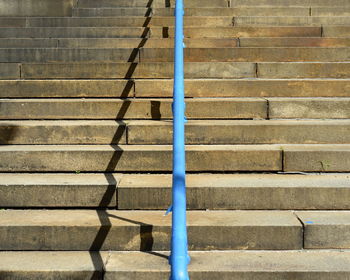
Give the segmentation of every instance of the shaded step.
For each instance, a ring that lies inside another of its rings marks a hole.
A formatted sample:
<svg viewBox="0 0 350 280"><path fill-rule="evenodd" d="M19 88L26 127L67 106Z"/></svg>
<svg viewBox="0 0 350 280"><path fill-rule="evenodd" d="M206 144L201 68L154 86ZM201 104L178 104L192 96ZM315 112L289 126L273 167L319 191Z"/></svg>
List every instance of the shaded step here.
<svg viewBox="0 0 350 280"><path fill-rule="evenodd" d="M185 62L195 62L208 61L212 62L217 61L223 61L227 62L231 61L242 62L301 62L305 61L326 62L337 62L350 61L350 53L348 48L207 48L192 48L190 49L185 49ZM140 61L145 62L168 62L173 60L173 49L166 49L140 49Z"/></svg>
<svg viewBox="0 0 350 280"><path fill-rule="evenodd" d="M331 249L340 248L338 249L350 248L350 239L349 235L350 219L350 211L323 211L321 212L296 212L296 214L302 222L305 228L304 235L305 240L304 243L305 248L315 249L320 248L333 248Z"/></svg>
<svg viewBox="0 0 350 280"><path fill-rule="evenodd" d="M296 119L294 118L303 119L325 119L329 118L340 119L346 119L350 118L350 98L281 98L269 98L269 117L273 119Z"/></svg>
<svg viewBox="0 0 350 280"><path fill-rule="evenodd" d="M273 175L265 174L261 175L243 174L227 175L201 174L199 175L187 175L187 201L188 209L273 209L277 210L288 209L341 209L349 209L350 178L349 174L317 175ZM171 175L123 175L117 189L118 209L166 209L171 203L171 190L172 180ZM11 201L9 196L4 203ZM17 199L12 199L13 203Z"/></svg>
<svg viewBox="0 0 350 280"><path fill-rule="evenodd" d="M121 145L117 146L101 145L62 145L58 146L46 145L35 145L31 146L21 145L11 145L7 146L0 146L0 172L78 172L82 171L93 172L100 172L123 171L151 172L172 171L172 164L171 160L172 150L172 146L138 145ZM282 171L282 151L279 146L255 145L244 146L242 145L224 145L220 146L212 145L207 146L203 145L198 146L192 145L187 147L187 171Z"/></svg>
<svg viewBox="0 0 350 280"><path fill-rule="evenodd" d="M93 61L116 62L139 62L139 57L137 49L67 49L57 49L53 48L43 49L33 48L31 49L27 48L17 49L9 48L11 49L0 48L0 62L6 62L10 63L19 62L62 62L66 61L73 62L86 62Z"/></svg>
<svg viewBox="0 0 350 280"><path fill-rule="evenodd" d="M328 6L332 7L337 6L350 6L350 4L348 0L231 0L231 7L240 6L288 6L286 7L293 6Z"/></svg>
<svg viewBox="0 0 350 280"><path fill-rule="evenodd" d="M342 79L346 78L350 78L350 63L257 63L257 76L260 78L275 78L279 79L290 78L338 78Z"/></svg>
<svg viewBox="0 0 350 280"><path fill-rule="evenodd" d="M253 25L262 26L309 26L332 25L350 25L350 18L347 16L338 16L334 17L316 16L285 16L281 17L277 16L270 17L262 16L255 16L251 17L234 17L234 26L249 26Z"/></svg>
<svg viewBox="0 0 350 280"><path fill-rule="evenodd" d="M20 65L15 63L0 63L0 79L16 79L20 78Z"/></svg>
<svg viewBox="0 0 350 280"><path fill-rule="evenodd" d="M332 279L341 280L349 277L350 255L349 251L307 250L305 251L230 251L220 252L216 251L206 252L190 251L191 261L189 266L190 278L196 280L220 278L226 280L244 280L257 279L261 280L293 278L315 280L325 280ZM2 261L0 265L0 276L5 275L9 280L21 278L29 273L38 279L49 279L53 277L88 279L102 279L102 270L106 270L103 279L132 279L141 277L145 280L158 280L169 279L170 269L167 258L170 252L110 252L108 257L106 252L36 252L0 252L0 257ZM38 260L33 264L32 259Z"/></svg>
<svg viewBox="0 0 350 280"><path fill-rule="evenodd" d="M1 89L0 94L1 98L19 98L42 97L67 97L71 98L84 97L96 97L123 98L136 96L137 97L172 97L173 93L173 81L170 79L155 79L149 80L145 79L129 80L123 80L16 80L0 80L0 85ZM185 85L186 97L346 97L350 96L350 79L185 79Z"/></svg>
<svg viewBox="0 0 350 280"><path fill-rule="evenodd" d="M283 145L282 149L284 154L284 171L297 171L320 172L346 172L350 171L350 145L344 145L335 144L331 145Z"/></svg>
<svg viewBox="0 0 350 280"><path fill-rule="evenodd" d="M164 17L156 16L149 17L139 16L121 16L119 17L86 17L88 18L80 17L66 18L62 17L58 18L33 18L27 19L27 27L95 27L93 28L102 27L152 27L175 26L175 21L173 16ZM184 26L213 27L224 27L233 26L233 20L232 16L189 16L191 17L184 16Z"/></svg>
<svg viewBox="0 0 350 280"><path fill-rule="evenodd" d="M174 42L173 38L160 38L146 39L148 40L137 38L70 38L48 39L40 38L42 39L18 38L6 39L2 38L0 41L0 48L78 48L140 48L141 45L144 48L171 48L174 46ZM225 38L227 39L211 38L196 39L188 38L184 39L187 48L199 48L205 46L206 48L211 47L238 47L238 38Z"/></svg>
<svg viewBox="0 0 350 280"><path fill-rule="evenodd" d="M164 27L104 27L44 27L10 28L0 28L0 38L145 38L149 37L156 38L165 38L174 37L174 27ZM246 37L321 37L321 27L247 27L188 27L184 28L184 36L190 38L203 38L208 37L223 38ZM330 37L332 32L336 33L339 27L329 30ZM336 35L332 37L344 37Z"/></svg>
<svg viewBox="0 0 350 280"><path fill-rule="evenodd" d="M311 38L239 38L239 45L242 47L329 47L327 48L334 47L346 47L350 46L350 38L323 38L313 37Z"/></svg>
<svg viewBox="0 0 350 280"><path fill-rule="evenodd" d="M350 144L350 121L346 120L342 121L296 121L292 120L284 121L267 120L232 121L228 120L214 121L204 121L191 121L186 124L186 144L280 144L284 143L289 144L311 144L326 143L333 144L337 143L342 144ZM127 124L128 130L128 144L172 144L172 122L146 121L131 121Z"/></svg>
<svg viewBox="0 0 350 280"><path fill-rule="evenodd" d="M18 18L19 17L1 17L1 13L0 16L0 27L26 27L26 18L22 17Z"/></svg>
<svg viewBox="0 0 350 280"><path fill-rule="evenodd" d="M4 208L17 207L21 208L26 207L43 207L47 208L64 207L72 207L76 208L83 207L116 207L116 189L121 177L119 174L49 174L0 174L0 207Z"/></svg>
<svg viewBox="0 0 350 280"><path fill-rule="evenodd" d="M127 144L172 144L172 122L166 121L80 121L28 121L0 121L0 144ZM283 144L350 144L350 120L345 120L299 121L289 120L247 121L241 120L237 121L229 120L206 120L194 121L190 120L186 125L186 144Z"/></svg>
<svg viewBox="0 0 350 280"><path fill-rule="evenodd" d="M111 99L2 99L0 102L1 109L0 114L0 119L6 120L17 119L111 119L115 120L130 119L172 119L172 113L171 107L172 99ZM267 104L266 100L258 98L243 98L221 99L197 98L199 99L188 99L186 113L186 117L190 119L236 119L267 118Z"/></svg>
<svg viewBox="0 0 350 280"><path fill-rule="evenodd" d="M215 7L208 8L202 7L194 7L192 8L185 8L185 15L188 16L280 16L284 15L289 16L293 15L298 16L309 16L310 12L310 7L261 7L257 8L253 7L238 7L234 8L222 7L219 8ZM133 8L77 8L73 9L73 15L83 17L116 16L174 16L174 8Z"/></svg>
<svg viewBox="0 0 350 280"><path fill-rule="evenodd" d="M21 70L21 76L25 79L70 79L74 78L78 79L85 78L101 79L120 78L127 78L158 79L163 78L172 79L174 75L174 63L150 62L143 63L93 63L84 63L36 64L23 64ZM185 64L185 76L188 78L254 78L256 75L256 63L234 62L191 62ZM343 67L345 72L346 67Z"/></svg>
<svg viewBox="0 0 350 280"><path fill-rule="evenodd" d="M124 250L129 251L168 250L170 245L171 215L165 217L163 211L118 211L72 210L9 210L0 212L0 249L5 250ZM302 226L295 215L291 212L281 211L197 211L187 213L188 221L189 250L198 250L219 249L223 250L238 249L260 250L267 249L302 249Z"/></svg>

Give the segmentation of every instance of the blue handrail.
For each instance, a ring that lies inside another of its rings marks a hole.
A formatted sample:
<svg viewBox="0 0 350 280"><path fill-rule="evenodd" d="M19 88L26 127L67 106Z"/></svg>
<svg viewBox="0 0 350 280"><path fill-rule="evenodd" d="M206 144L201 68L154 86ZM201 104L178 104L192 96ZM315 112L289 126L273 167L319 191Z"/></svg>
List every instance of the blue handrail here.
<svg viewBox="0 0 350 280"><path fill-rule="evenodd" d="M171 267L171 280L189 280L188 270L188 266L190 259L188 253L186 218L186 171L185 148L185 110L184 87L184 42L183 23L184 9L183 0L176 0L175 13L175 52L174 75L173 119L173 175L172 198L172 229L171 252L169 260Z"/></svg>

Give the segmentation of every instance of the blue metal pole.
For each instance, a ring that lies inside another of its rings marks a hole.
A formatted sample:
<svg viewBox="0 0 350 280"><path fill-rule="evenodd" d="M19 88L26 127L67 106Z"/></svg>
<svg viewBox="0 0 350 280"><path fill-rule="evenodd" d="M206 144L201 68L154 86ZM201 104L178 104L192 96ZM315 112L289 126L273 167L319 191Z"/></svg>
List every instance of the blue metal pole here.
<svg viewBox="0 0 350 280"><path fill-rule="evenodd" d="M186 213L186 172L185 149L185 110L184 87L184 48L183 19L184 11L183 0L176 0L175 13L175 55L174 78L173 122L173 177L172 200L172 228L171 255L169 260L171 265L171 280L189 280L188 269L189 260L187 238Z"/></svg>

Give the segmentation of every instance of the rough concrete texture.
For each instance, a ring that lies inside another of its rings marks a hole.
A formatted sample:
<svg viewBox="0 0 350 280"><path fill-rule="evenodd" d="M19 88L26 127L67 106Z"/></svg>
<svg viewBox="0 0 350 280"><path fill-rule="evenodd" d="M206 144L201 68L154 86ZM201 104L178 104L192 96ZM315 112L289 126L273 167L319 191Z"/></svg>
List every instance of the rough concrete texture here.
<svg viewBox="0 0 350 280"><path fill-rule="evenodd" d="M110 146L104 145L37 145L33 146L19 145L10 145L8 146L0 146L0 171L7 172L30 172L65 171L70 172L81 171L100 172L123 171L137 171L141 172L150 171L172 171L171 164L172 146L148 145L114 145ZM211 145L193 145L187 147L187 171L282 171L282 152L281 148L277 146L259 145L252 145L248 146L240 145L223 145L219 146Z"/></svg>
<svg viewBox="0 0 350 280"><path fill-rule="evenodd" d="M341 210L350 209L349 195L350 191L350 174L314 175L302 175L236 174L232 175L220 174L207 174L193 175L189 174L187 178L187 200L189 209L276 209L310 209L337 209ZM171 202L171 175L158 175L123 175L117 190L118 194L118 209L166 209Z"/></svg>
<svg viewBox="0 0 350 280"><path fill-rule="evenodd" d="M338 7L312 7L311 10L311 14L314 16L349 16L350 14L350 7L342 6Z"/></svg>
<svg viewBox="0 0 350 280"><path fill-rule="evenodd" d="M349 155L350 149L350 145L346 144L347 145L334 144L328 145L283 145L282 147L284 155L284 171L297 171L320 172L346 172L350 171L350 159Z"/></svg>
<svg viewBox="0 0 350 280"><path fill-rule="evenodd" d="M282 279L287 280L325 280L332 279L343 280L348 278L350 274L349 270L350 262L349 252L329 251L263 251L257 252L230 251L226 252L190 252L191 262L189 269L191 279L198 280L219 278L223 280L278 280ZM132 253L112 252L111 257L107 265L105 279L112 280L126 280L138 278L144 280L163 280L169 278L169 268L167 260L168 252L161 252L152 254L135 252Z"/></svg>
<svg viewBox="0 0 350 280"><path fill-rule="evenodd" d="M350 98L281 98L269 98L269 114L270 118L285 119L346 119L350 118Z"/></svg>
<svg viewBox="0 0 350 280"><path fill-rule="evenodd" d="M73 210L6 210L0 212L0 250L117 250L135 251L168 250L170 242L171 220L171 215L165 217L163 211L115 211ZM302 226L298 220L292 212L240 211L204 211L188 212L188 234L190 250L271 249L300 249L302 245Z"/></svg>
<svg viewBox="0 0 350 280"><path fill-rule="evenodd" d="M20 78L20 65L15 63L0 63L0 80L3 79L16 79Z"/></svg>
<svg viewBox="0 0 350 280"><path fill-rule="evenodd" d="M319 38L315 37L305 38L301 37L297 38L272 38L268 37L264 38L262 37L258 38L250 37L252 38L246 37L248 38L240 38L240 46L243 47L350 47L350 38L324 38L319 37Z"/></svg>
<svg viewBox="0 0 350 280"><path fill-rule="evenodd" d="M284 143L289 144L346 144L350 143L350 121L346 120L321 120L317 121L305 120L204 120L190 121L186 124L186 144L280 144ZM130 121L128 124L128 144L172 144L172 123L161 121Z"/></svg>
<svg viewBox="0 0 350 280"><path fill-rule="evenodd" d="M116 189L121 178L120 174L20 174L0 174L0 207L6 208L15 207L43 207L47 208L56 207L116 207Z"/></svg>
<svg viewBox="0 0 350 280"><path fill-rule="evenodd" d="M323 28L323 36L326 37L349 37L350 33L350 26L327 26Z"/></svg>
<svg viewBox="0 0 350 280"><path fill-rule="evenodd" d="M1 106L0 119L12 120L17 119L103 119L111 119L115 120L132 119L172 119L171 105L172 99L85 99L42 99L38 100L34 99L0 99ZM188 99L187 104L186 116L190 119L244 119L257 118L259 119L267 117L267 104L266 100L258 98L239 98L225 99L221 98L213 99L204 98L200 99Z"/></svg>
<svg viewBox="0 0 350 280"><path fill-rule="evenodd" d="M172 79L174 74L174 63L148 62L144 63L83 63L37 64L24 64L22 67L22 77L25 79L53 79L51 78L60 79L64 78L75 79L86 78L99 79L105 79L118 78L116 79L131 78L150 79L154 78L161 79L163 78ZM193 63L186 63L185 68L185 76L188 78L254 78L256 75L256 63L234 62L195 62Z"/></svg>
<svg viewBox="0 0 350 280"><path fill-rule="evenodd" d="M35 251L37 252L0 252L0 257L1 261L0 266L0 278L6 280L26 279L31 280L39 279L48 280L55 279L59 280L72 279L85 279L98 280L103 279L104 264L106 264L108 259L108 252L41 252Z"/></svg>
<svg viewBox="0 0 350 280"><path fill-rule="evenodd" d="M296 212L296 214L303 223L304 225L304 247L312 249L333 248L338 248L342 249L346 248L350 248L350 234L349 230L350 224L350 211L325 211L321 212L315 211L317 212Z"/></svg>
<svg viewBox="0 0 350 280"><path fill-rule="evenodd" d="M350 4L348 0L231 0L231 5L232 7L237 6L287 6L285 7L294 6L316 6L314 7L321 6L328 6L332 7L337 6L350 6Z"/></svg>

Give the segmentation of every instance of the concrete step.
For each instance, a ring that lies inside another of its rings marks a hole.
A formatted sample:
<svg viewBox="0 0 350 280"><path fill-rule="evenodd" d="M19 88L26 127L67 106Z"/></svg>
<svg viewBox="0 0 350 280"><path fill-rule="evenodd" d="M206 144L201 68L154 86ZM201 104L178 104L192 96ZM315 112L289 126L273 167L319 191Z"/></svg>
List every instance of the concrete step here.
<svg viewBox="0 0 350 280"><path fill-rule="evenodd" d="M0 212L0 250L110 250L137 251L168 250L170 245L171 215L165 217L163 211L121 211L111 210L107 211L85 210L6 210ZM226 250L239 249L262 250L267 249L281 250L302 249L302 226L293 212L279 211L195 211L187 213L188 221L189 250Z"/></svg>
<svg viewBox="0 0 350 280"><path fill-rule="evenodd" d="M277 63L221 62L189 62L185 64L185 75L187 79L220 78L228 79L243 78L289 79L304 78L326 78L345 79L350 78L350 63L346 62L339 62L335 63L323 62L310 63L306 62L300 63L287 62ZM26 79L118 79L129 78L144 79L173 79L174 67L173 63L165 62L145 62L143 63L85 63L25 64L21 65L21 78ZM19 75L19 69L18 65L12 64L15 72L10 77L5 74L4 78L11 77Z"/></svg>
<svg viewBox="0 0 350 280"><path fill-rule="evenodd" d="M350 4L348 0L230 0L230 7L243 6L287 6L285 7L294 6L305 6L310 7L316 6L314 7L323 6L331 7L338 6L350 6Z"/></svg>
<svg viewBox="0 0 350 280"><path fill-rule="evenodd" d="M274 119L323 119L327 118L342 119L346 119L350 118L350 108L349 104L350 100L349 98L269 98L269 118Z"/></svg>
<svg viewBox="0 0 350 280"><path fill-rule="evenodd" d="M111 172L115 171L154 172L171 171L171 146L163 145L114 145L110 146L104 145L35 145L31 146L21 145L5 145L0 147L0 172L73 172L77 171L88 172ZM350 172L350 144L333 144L295 145L282 144L279 145L187 145L187 171L248 171L252 172L257 171L313 172Z"/></svg>
<svg viewBox="0 0 350 280"><path fill-rule="evenodd" d="M38 27L16 28L0 28L0 38L145 38L149 37L154 38L174 38L174 28L166 26L164 27L89 27ZM204 38L208 37L221 38L248 37L321 37L321 27L248 27L188 27L184 28L184 36L190 38ZM327 27L327 37L343 37L343 27Z"/></svg>
<svg viewBox="0 0 350 280"><path fill-rule="evenodd" d="M252 38L245 38L241 37L239 40L239 46L242 47L325 47L329 48L334 47L346 47L350 46L350 38L322 38L318 37L306 38L273 38L269 37L265 38L262 37L258 38L250 37Z"/></svg>
<svg viewBox="0 0 350 280"><path fill-rule="evenodd" d="M171 119L172 115L171 104L173 99L0 99L1 106L0 119L6 120L17 119L100 119L124 120L125 119ZM188 99L187 104L186 115L188 119L263 119L267 118L267 100L260 98L234 98L230 99L218 98L213 99L207 98L199 98L195 99Z"/></svg>
<svg viewBox="0 0 350 280"><path fill-rule="evenodd" d="M331 120L313 121L275 120L268 120L230 121L229 120L213 121L191 121L186 124L186 144L279 144L283 143L290 144L350 144L350 120L335 121ZM128 137L128 144L172 144L172 123L161 121L131 121L127 123Z"/></svg>
<svg viewBox="0 0 350 280"><path fill-rule="evenodd" d="M48 173L42 174L25 174L21 173L9 174L11 173L3 174L0 174L0 208L26 208L30 207L51 208L57 208L61 207L68 208L96 208L117 207L116 200L116 189L119 184L122 175L109 173L101 174L52 174Z"/></svg>
<svg viewBox="0 0 350 280"><path fill-rule="evenodd" d="M263 16L253 16L251 17L235 17L233 21L235 26L311 26L330 25L334 25L338 26L345 25L350 25L350 20L349 16L328 16L330 17L322 16L311 16L313 17L307 16L273 16L269 17Z"/></svg>
<svg viewBox="0 0 350 280"><path fill-rule="evenodd" d="M294 251L287 251L209 251L190 252L191 260L189 267L190 277L195 280L210 279L237 280L244 280L257 279L261 280L280 279L292 279L325 280L331 279L338 280L343 280L349 277L350 257L350 252L346 251L316 250ZM45 252L36 251L32 252L0 252L1 261L0 268L0 277L6 276L6 279L11 280L22 278L30 273L34 279L40 279L47 280L53 277L65 279L73 278L78 279L85 279L128 280L137 278L147 280L159 280L168 279L170 274L168 260L169 252L102 252ZM33 259L38 260L33 263Z"/></svg>
<svg viewBox="0 0 350 280"><path fill-rule="evenodd" d="M165 17L157 16L148 17L140 16L122 16L118 17L77 17L69 18L65 17L51 18L31 18L26 20L26 27L95 27L93 28L102 27L152 27L175 26L175 21L174 16L169 16ZM233 26L233 20L232 16L184 16L184 26L191 27L189 26L208 27L226 27Z"/></svg>
<svg viewBox="0 0 350 280"><path fill-rule="evenodd" d="M117 98L121 97L125 98L130 97L146 98L155 97L167 98L173 96L173 83L172 79L138 79L132 80L128 79L98 80L1 80L0 85L1 89L0 94L1 98L50 98L54 97L77 98L94 98L98 97ZM350 96L350 79L185 79L185 89L186 97L283 97L346 97Z"/></svg>
<svg viewBox="0 0 350 280"><path fill-rule="evenodd" d="M185 15L188 16L310 16L310 7L257 7L259 8L251 7L235 7L237 8L219 7L204 8L202 7L194 7L190 8L185 8ZM174 16L174 8L137 8L139 7L127 8L73 8L73 15L79 17L97 17L104 16L108 17L115 16ZM322 10L316 10L315 13L322 15ZM333 12L337 14L343 12L338 9ZM17 21L12 24L19 24Z"/></svg>
<svg viewBox="0 0 350 280"><path fill-rule="evenodd" d="M257 77L262 78L278 79L291 78L340 78L338 79L350 78L350 64L345 62L343 63L257 63Z"/></svg>
<svg viewBox="0 0 350 280"><path fill-rule="evenodd" d="M187 203L189 209L247 209L251 210L268 209L276 210L301 209L308 210L321 209L349 209L350 204L347 198L350 191L349 185L350 179L349 174L313 175L305 175L239 174L229 175L200 174L196 175L187 175ZM118 209L166 209L171 200L171 190L172 180L171 175L123 175L117 190L117 201ZM11 201L9 196L8 201Z"/></svg>
<svg viewBox="0 0 350 280"><path fill-rule="evenodd" d="M173 38L160 38L146 39L148 40L137 38L71 38L49 39L40 38L42 39L18 38L6 39L2 38L0 41L0 48L140 48L142 45L142 48L171 48L174 46L174 42ZM238 38L231 38L221 39L217 38L199 38L195 39L189 38L184 39L187 48L199 48L205 46L206 48L213 47L238 47ZM343 44L342 46L348 46Z"/></svg>
<svg viewBox="0 0 350 280"><path fill-rule="evenodd" d="M122 210L146 209L151 210L164 210L171 204L171 175L157 174L151 175L106 174L35 174L1 173L0 178L0 208L15 208L38 207L44 208L73 207L113 207ZM271 210L330 210L350 210L350 203L348 198L350 190L349 185L350 179L349 174L311 175L233 174L235 175L223 174L218 175L212 174L187 174L187 201L188 209L197 210L204 209Z"/></svg>
<svg viewBox="0 0 350 280"><path fill-rule="evenodd" d="M168 172L172 170L172 164L171 160L172 150L172 146L156 145L63 145L4 145L0 147L0 172L103 172L123 171L144 172ZM187 171L282 171L282 150L280 146L268 145L223 145L219 146L215 145L191 145L187 147ZM342 150L341 157L347 157L347 147L340 146L339 151ZM345 162L337 164L343 166L342 171L349 168L349 163ZM330 156L335 156L338 154L330 152ZM296 160L300 160L297 156Z"/></svg>
<svg viewBox="0 0 350 280"><path fill-rule="evenodd" d="M0 79L16 79L20 77L20 65L15 63L0 63Z"/></svg>
<svg viewBox="0 0 350 280"><path fill-rule="evenodd" d="M341 249L346 248L350 248L350 239L349 235L350 219L350 211L315 211L313 212L296 212L296 214L302 222L305 228L304 235L304 244L305 248L310 248L314 249L319 248L330 248L334 249L339 248Z"/></svg>
<svg viewBox="0 0 350 280"><path fill-rule="evenodd" d="M144 63L86 63L34 64L24 64L21 68L21 77L25 79L90 79L109 79L113 78L121 79L125 78L156 79L161 79L166 78L171 80L174 76L174 64L165 62L146 62ZM188 78L252 78L256 77L256 63L236 62L190 62L185 64L185 76ZM346 64L341 64L337 68L337 64L334 64L333 70L340 68L344 69L343 77L346 74ZM341 72L339 76L343 74Z"/></svg>
<svg viewBox="0 0 350 280"><path fill-rule="evenodd" d="M314 16L349 16L350 14L350 7L343 6L341 7L315 7L311 8L311 15Z"/></svg>
<svg viewBox="0 0 350 280"><path fill-rule="evenodd" d="M323 37L343 37L347 38L350 37L350 26L327 26L323 28Z"/></svg>
<svg viewBox="0 0 350 280"><path fill-rule="evenodd" d="M97 2L93 0L82 0L78 2L77 7L82 8L91 8L114 7L153 7L157 8L174 7L175 3L175 0L166 0L168 1L160 0L155 0L151 1L147 0L106 0L99 1ZM186 7L229 7L227 0L205 0L197 1L199 0L193 1L194 0L185 2Z"/></svg>
<svg viewBox="0 0 350 280"><path fill-rule="evenodd" d="M19 49L8 48L10 49L0 49L0 62L12 63L25 62L37 63L44 62L104 62L108 63L119 62L172 62L174 59L174 50L169 48L148 48L134 49L130 48L110 49ZM350 55L349 48L191 48L185 50L185 62L343 62L350 61Z"/></svg>
<svg viewBox="0 0 350 280"><path fill-rule="evenodd" d="M92 121L26 121L0 121L0 144L130 144L135 145L162 144L172 144L172 122L166 121ZM190 145L197 144L301 144L350 144L350 120L329 120L313 121L301 120L297 121L291 120L241 120L237 121L227 120L216 120L194 121L190 120L186 125L186 144Z"/></svg>

